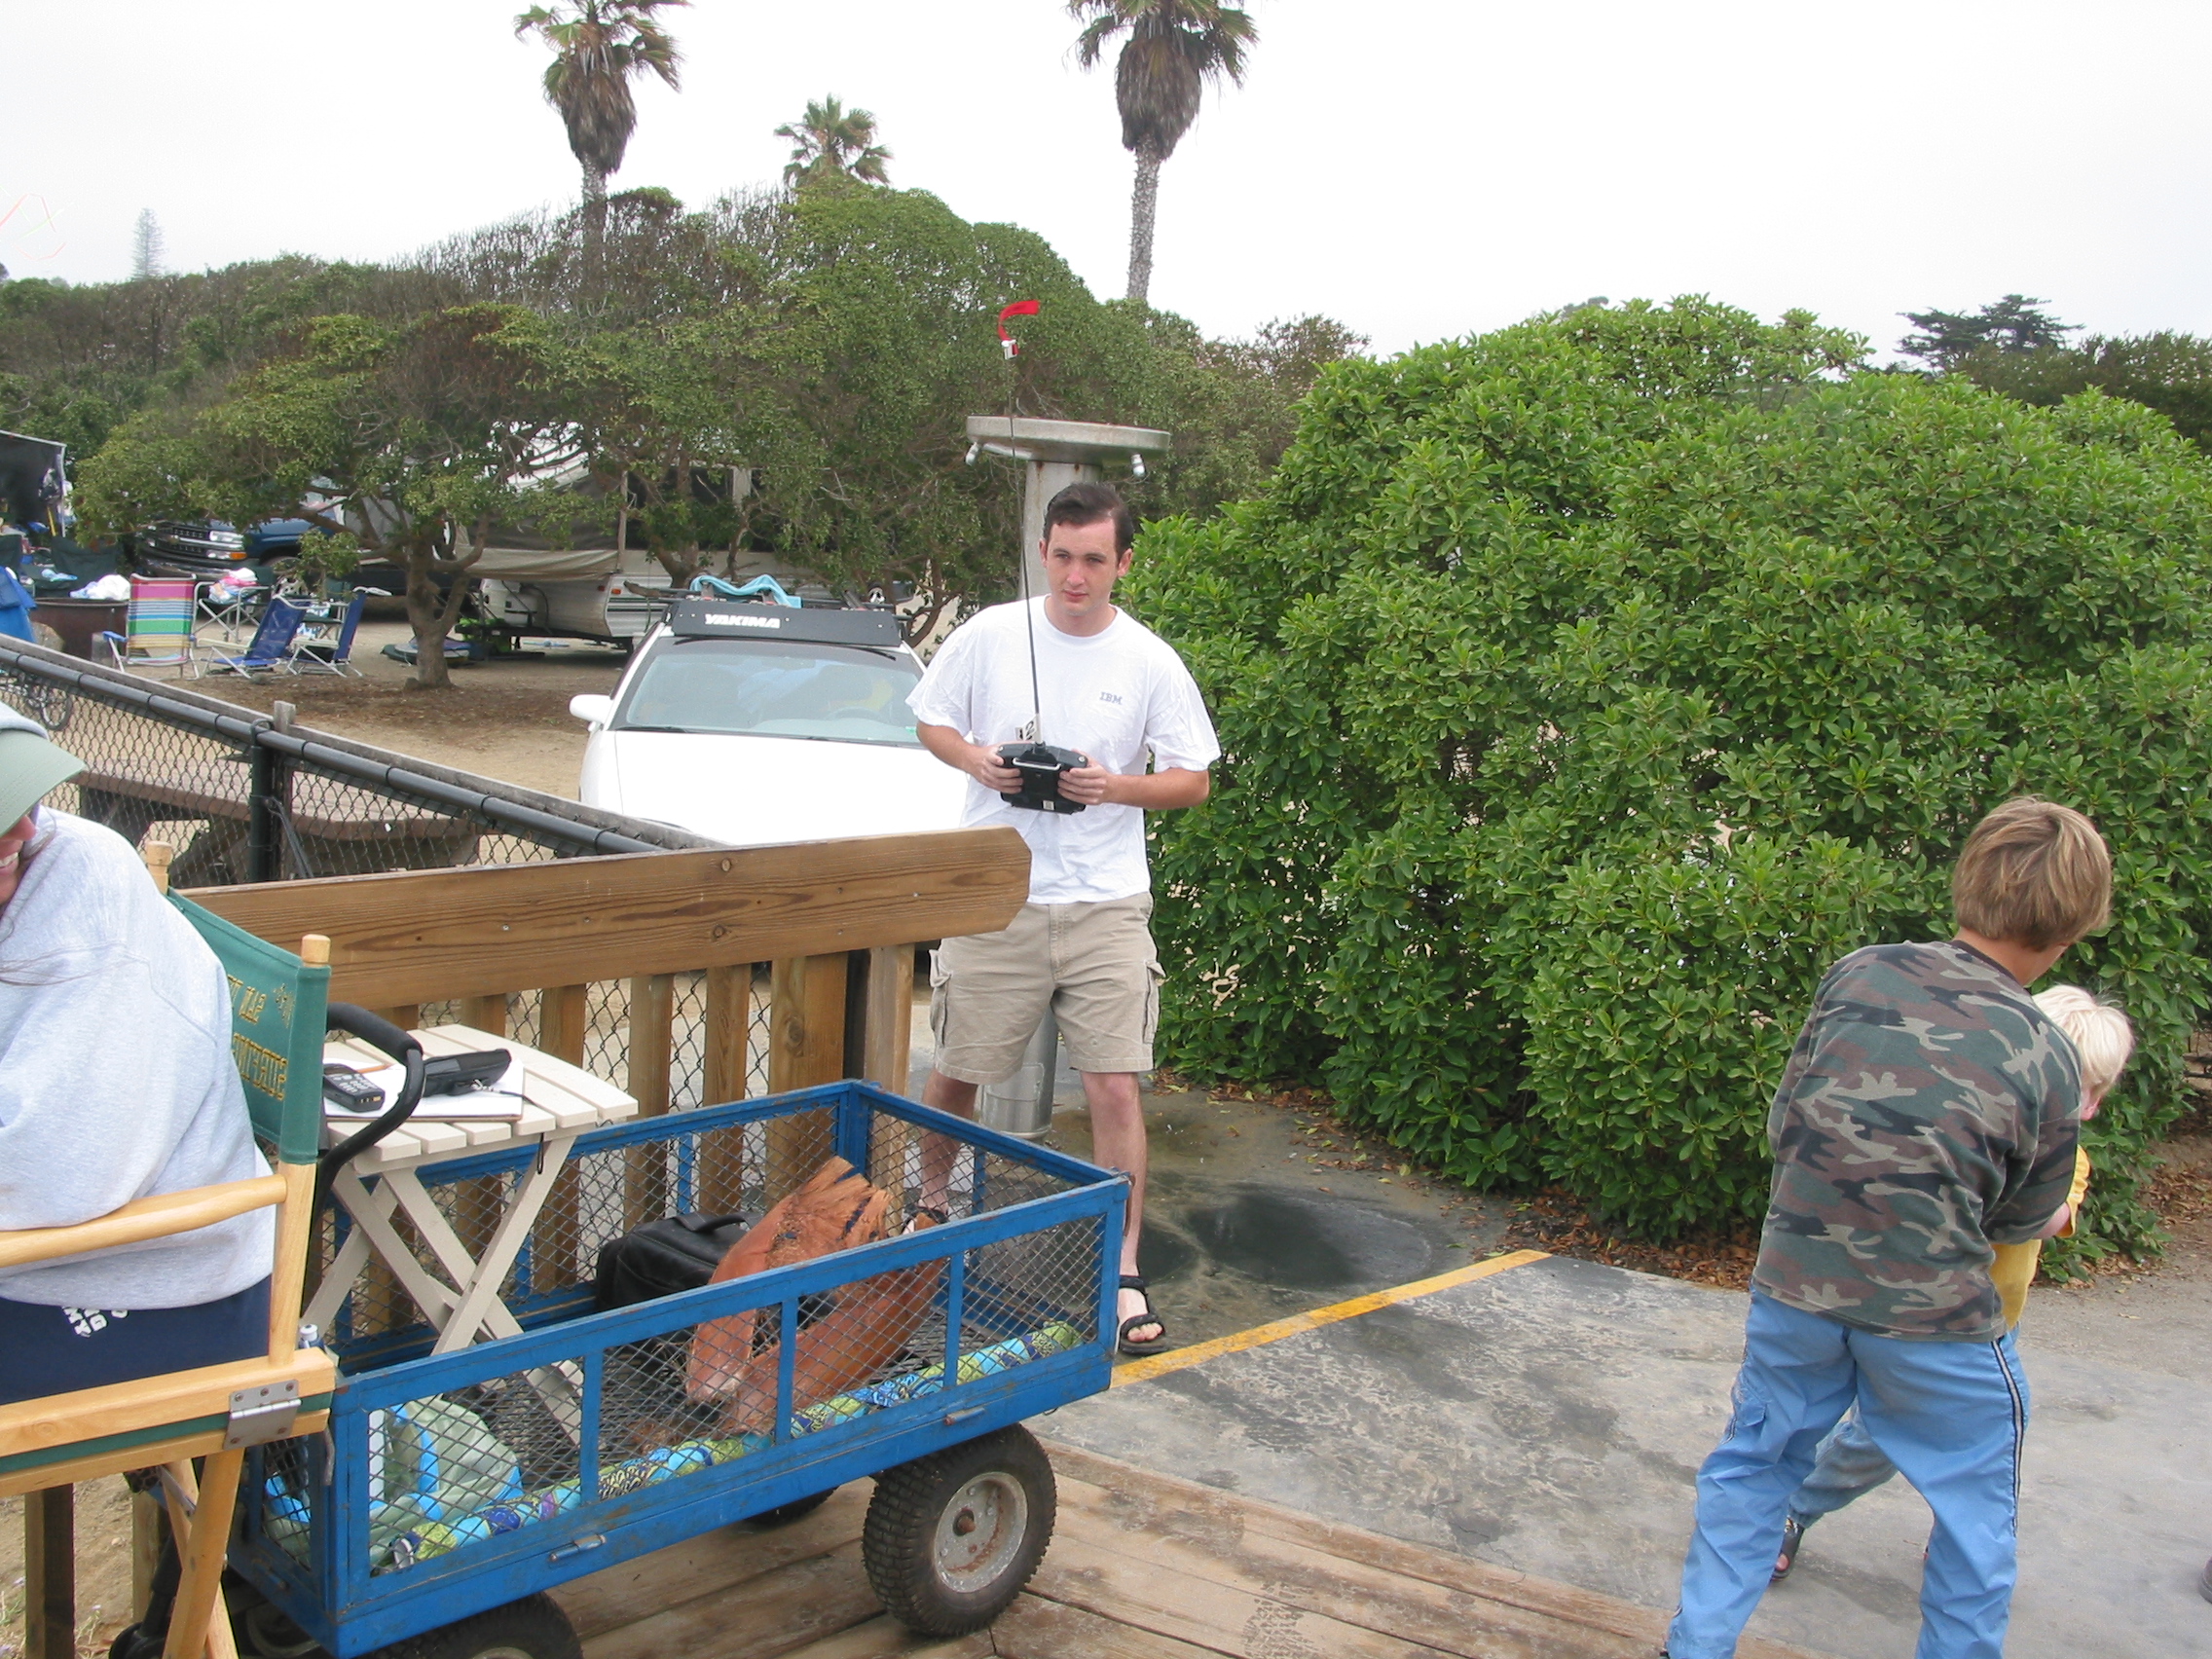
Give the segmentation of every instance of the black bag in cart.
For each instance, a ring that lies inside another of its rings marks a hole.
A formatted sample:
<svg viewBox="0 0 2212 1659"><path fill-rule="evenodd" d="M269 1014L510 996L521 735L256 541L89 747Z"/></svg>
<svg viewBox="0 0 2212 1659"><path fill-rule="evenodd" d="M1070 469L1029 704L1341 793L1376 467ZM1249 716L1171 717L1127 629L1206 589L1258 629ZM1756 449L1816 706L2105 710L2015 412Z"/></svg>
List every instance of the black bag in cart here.
<svg viewBox="0 0 2212 1659"><path fill-rule="evenodd" d="M752 1223L742 1215L694 1212L648 1223L607 1242L599 1253L594 1284L594 1310L605 1311L696 1288L709 1282L716 1268Z"/></svg>

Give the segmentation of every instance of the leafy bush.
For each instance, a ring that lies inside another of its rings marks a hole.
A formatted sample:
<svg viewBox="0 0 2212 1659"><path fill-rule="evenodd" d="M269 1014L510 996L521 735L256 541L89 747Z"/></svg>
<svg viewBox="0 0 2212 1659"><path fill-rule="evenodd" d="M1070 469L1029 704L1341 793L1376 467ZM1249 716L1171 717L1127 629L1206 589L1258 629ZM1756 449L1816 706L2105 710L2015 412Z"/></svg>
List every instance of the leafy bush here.
<svg viewBox="0 0 2212 1659"><path fill-rule="evenodd" d="M1860 943L1948 936L1948 869L1969 828L1991 804L2030 791L2082 806L2117 850L2116 922L2059 971L2119 997L2138 1025L2142 1055L2088 1137L2100 1168L2083 1251L2150 1245L2153 1220L2134 1198L2146 1144L2173 1115L2187 1035L2212 990L2201 945L2212 911L2205 786L2212 756L2212 470L2157 414L2093 394L2035 410L1961 382L1847 373L1861 347L1794 313L1777 327L1704 301L1578 312L1324 374L1271 490L1208 522L1150 526L1127 592L1132 608L1183 648L1217 713L1226 752L1210 807L1159 820L1160 940L1174 961L1161 1026L1173 1062L1200 1076L1313 1076L1401 1145L1478 1186L1562 1182L1622 1226L1656 1237L1757 1217L1768 1188L1764 1114L1821 971Z"/></svg>

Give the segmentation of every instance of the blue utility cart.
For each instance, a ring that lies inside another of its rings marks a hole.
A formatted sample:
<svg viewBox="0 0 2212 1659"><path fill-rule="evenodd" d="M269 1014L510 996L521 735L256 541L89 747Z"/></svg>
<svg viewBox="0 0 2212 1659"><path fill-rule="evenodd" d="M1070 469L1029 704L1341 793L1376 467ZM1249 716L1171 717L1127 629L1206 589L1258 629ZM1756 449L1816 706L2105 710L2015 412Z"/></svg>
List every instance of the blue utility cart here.
<svg viewBox="0 0 2212 1659"><path fill-rule="evenodd" d="M499 1295L524 1333L434 1355L434 1333L387 1279L360 1283L329 1337L343 1372L324 1435L262 1447L249 1468L233 1566L269 1602L242 1622L279 1634L251 1645L274 1657L305 1636L342 1659L404 1643L411 1659L573 1658L577 1641L544 1589L730 1523L802 1511L852 1479L879 1477L863 1542L870 1582L889 1609L917 1629L951 1636L985 1625L1019 1592L1048 1543L1054 1512L1051 1469L1021 1420L1108 1386L1125 1178L925 1108L862 1082L603 1126L581 1137ZM892 1196L899 1214L943 1211L946 1221L814 1260L610 1310L595 1311L593 1278L601 1248L645 1222L705 1212L757 1217L836 1155ZM816 1321L900 1300L896 1351L822 1398L803 1335ZM699 1327L734 1317L744 1322L759 1387L774 1374L773 1410L694 1400L685 1374ZM527 1146L419 1170L461 1235L480 1226L535 1154Z"/></svg>

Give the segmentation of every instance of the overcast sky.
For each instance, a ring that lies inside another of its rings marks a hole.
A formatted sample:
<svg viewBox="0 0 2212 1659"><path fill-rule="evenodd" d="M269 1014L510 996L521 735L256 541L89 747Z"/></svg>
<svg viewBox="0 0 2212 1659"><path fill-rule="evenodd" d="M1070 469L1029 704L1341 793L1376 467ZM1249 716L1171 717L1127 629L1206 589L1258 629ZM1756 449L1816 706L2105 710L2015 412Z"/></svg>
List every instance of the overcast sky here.
<svg viewBox="0 0 2212 1659"><path fill-rule="evenodd" d="M1770 315L1796 305L1890 345L1903 309L1970 309L2011 290L2046 298L2060 317L2104 331L2212 330L2204 79L2212 61L2212 8L2197 1L1870 0L1249 0L1262 35L1244 87L1214 96L1163 173L1153 300L1222 335L1316 310L1347 322L1384 350L1485 329L1583 298L1706 293ZM375 260L576 193L577 170L538 85L545 50L512 35L518 0L75 0L46 7L7 0L8 92L0 102L0 258L14 274L97 282L129 275L133 220L149 206L161 222L172 270L291 252ZM702 0L668 15L687 57L681 94L649 85L618 188L660 184L690 203L777 176L788 147L771 130L826 92L875 111L897 185L932 189L966 218L1012 221L1043 233L1102 298L1123 292L1130 161L1120 147L1110 71L1078 72L1059 0L835 0L804 6Z"/></svg>

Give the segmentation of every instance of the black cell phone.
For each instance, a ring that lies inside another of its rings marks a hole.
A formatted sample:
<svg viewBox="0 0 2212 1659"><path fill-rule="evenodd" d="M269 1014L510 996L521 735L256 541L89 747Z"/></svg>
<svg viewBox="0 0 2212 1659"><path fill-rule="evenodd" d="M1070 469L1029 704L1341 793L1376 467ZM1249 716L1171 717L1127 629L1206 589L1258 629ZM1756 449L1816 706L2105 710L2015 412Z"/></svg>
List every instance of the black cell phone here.
<svg viewBox="0 0 2212 1659"><path fill-rule="evenodd" d="M323 1093L326 1101L347 1112L361 1114L379 1111L386 1102L385 1090L350 1067L333 1061L323 1067Z"/></svg>

